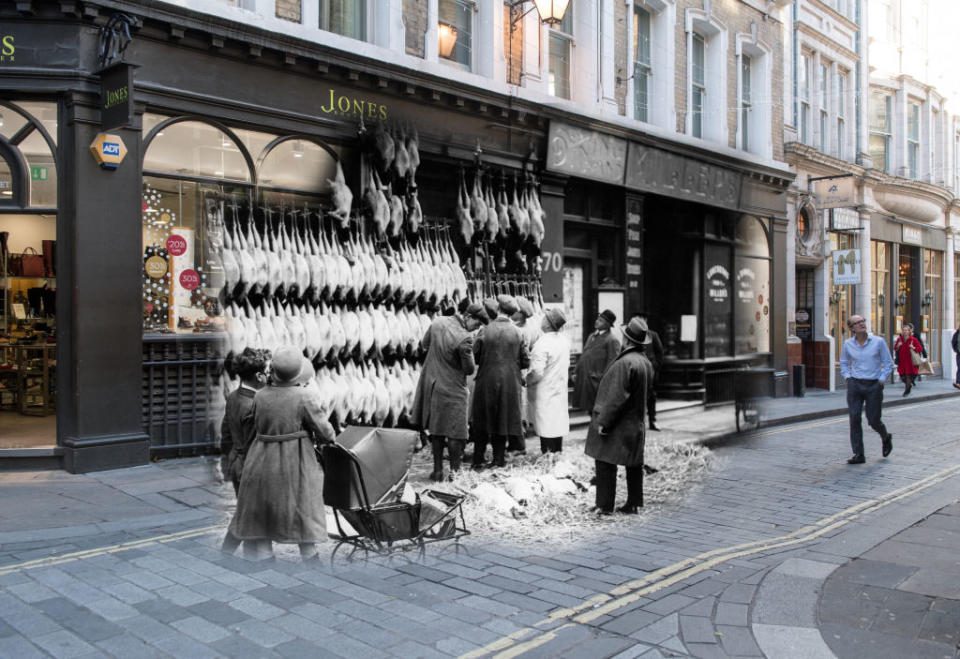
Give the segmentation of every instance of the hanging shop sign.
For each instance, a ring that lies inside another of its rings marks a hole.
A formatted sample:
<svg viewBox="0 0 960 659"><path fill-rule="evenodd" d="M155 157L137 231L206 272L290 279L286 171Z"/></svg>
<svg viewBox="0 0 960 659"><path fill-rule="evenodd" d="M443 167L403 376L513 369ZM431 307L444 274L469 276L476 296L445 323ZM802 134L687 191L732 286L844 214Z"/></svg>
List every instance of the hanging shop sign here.
<svg viewBox="0 0 960 659"><path fill-rule="evenodd" d="M732 170L653 147L631 142L626 168L625 185L629 188L735 210L739 209L743 175Z"/></svg>
<svg viewBox="0 0 960 659"><path fill-rule="evenodd" d="M127 149L120 136L106 133L99 133L90 145L90 149L96 162L102 169L109 170L115 170L121 164L127 153Z"/></svg>
<svg viewBox="0 0 960 659"><path fill-rule="evenodd" d="M100 72L101 86L100 108L101 112L101 125L104 130L127 127L134 124L133 65L125 63L117 63Z"/></svg>
<svg viewBox="0 0 960 659"><path fill-rule="evenodd" d="M846 250L833 250L833 285L852 285L861 283L861 262L859 249L850 249Z"/></svg>
<svg viewBox="0 0 960 659"><path fill-rule="evenodd" d="M923 241L923 237L922 230L918 228L902 225L902 242L906 244L922 245Z"/></svg>
<svg viewBox="0 0 960 659"><path fill-rule="evenodd" d="M551 171L563 173L582 178L619 185L623 183L625 159L627 151L627 140L557 122L551 122L549 136L546 168Z"/></svg>
<svg viewBox="0 0 960 659"><path fill-rule="evenodd" d="M855 178L850 176L819 179L813 182L815 194L820 208L834 208L856 206L856 195Z"/></svg>
<svg viewBox="0 0 960 659"><path fill-rule="evenodd" d="M860 230L860 216L857 210L849 208L834 208L829 210L830 214L830 222L829 226L831 231L839 231Z"/></svg>

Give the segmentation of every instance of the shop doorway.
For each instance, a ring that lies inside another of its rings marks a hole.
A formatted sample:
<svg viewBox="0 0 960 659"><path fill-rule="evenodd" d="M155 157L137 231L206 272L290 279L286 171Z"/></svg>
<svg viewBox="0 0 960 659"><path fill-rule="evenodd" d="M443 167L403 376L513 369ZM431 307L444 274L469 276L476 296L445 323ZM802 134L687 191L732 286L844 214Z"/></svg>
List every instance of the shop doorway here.
<svg viewBox="0 0 960 659"><path fill-rule="evenodd" d="M896 307L894 327L894 334L899 334L904 323L915 323L919 320L915 317L916 306L914 298L914 292L917 288L915 280L918 275L919 248L901 245L899 252L899 257Z"/></svg>
<svg viewBox="0 0 960 659"><path fill-rule="evenodd" d="M24 457L24 451L41 450L53 455L57 440L56 406L57 268L56 249L57 227L57 170L55 161L57 126L57 104L53 102L13 102L0 100L0 457Z"/></svg>

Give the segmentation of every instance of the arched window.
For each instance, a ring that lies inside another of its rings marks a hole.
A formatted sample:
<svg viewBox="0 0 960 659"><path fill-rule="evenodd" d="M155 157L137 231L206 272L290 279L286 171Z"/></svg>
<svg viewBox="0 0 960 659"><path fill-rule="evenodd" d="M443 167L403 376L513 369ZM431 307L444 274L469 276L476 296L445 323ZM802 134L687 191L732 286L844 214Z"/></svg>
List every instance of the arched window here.
<svg viewBox="0 0 960 659"><path fill-rule="evenodd" d="M735 306L736 354L766 353L770 351L770 320L771 316L770 285L770 249L766 225L761 219L751 216L743 216L738 220L736 238L736 285Z"/></svg>
<svg viewBox="0 0 960 659"><path fill-rule="evenodd" d="M57 204L56 136L57 132L57 104L52 102L0 102L0 160L5 160L9 187L0 188L0 205L7 206L53 209Z"/></svg>
<svg viewBox="0 0 960 659"><path fill-rule="evenodd" d="M310 140L294 137L275 140L266 147L260 157L258 164L258 180L261 186L288 191L318 194L327 194L331 188L328 179L334 179L337 161L341 158L338 150L320 145Z"/></svg>
<svg viewBox="0 0 960 659"><path fill-rule="evenodd" d="M205 178L247 182L254 182L252 162L247 149L232 131L221 126L201 121L176 119L158 122L150 132L143 165L144 172L169 174L181 177Z"/></svg>

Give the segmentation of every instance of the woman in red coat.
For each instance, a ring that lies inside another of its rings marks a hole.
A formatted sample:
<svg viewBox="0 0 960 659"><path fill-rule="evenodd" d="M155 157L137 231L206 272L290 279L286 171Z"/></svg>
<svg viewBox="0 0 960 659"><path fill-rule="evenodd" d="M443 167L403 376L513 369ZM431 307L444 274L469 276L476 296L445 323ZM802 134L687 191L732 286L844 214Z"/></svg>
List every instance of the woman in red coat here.
<svg viewBox="0 0 960 659"><path fill-rule="evenodd" d="M905 324L895 342L893 351L898 373L905 384L904 396L908 396L912 388L914 379L918 372L918 367L913 363L912 351L921 354L923 349L919 342L912 334L912 329L909 324Z"/></svg>

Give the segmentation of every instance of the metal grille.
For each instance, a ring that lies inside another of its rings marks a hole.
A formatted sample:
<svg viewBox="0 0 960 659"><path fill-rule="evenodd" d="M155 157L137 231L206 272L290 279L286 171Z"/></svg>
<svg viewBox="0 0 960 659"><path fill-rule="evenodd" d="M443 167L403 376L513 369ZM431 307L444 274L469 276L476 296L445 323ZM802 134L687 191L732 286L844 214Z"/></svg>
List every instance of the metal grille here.
<svg viewBox="0 0 960 659"><path fill-rule="evenodd" d="M180 456L214 452L218 449L220 424L224 409L224 397L219 385L224 353L223 337L217 336L192 336L188 337L148 336L143 339L143 363L142 404L144 431L151 439L151 456Z"/></svg>

